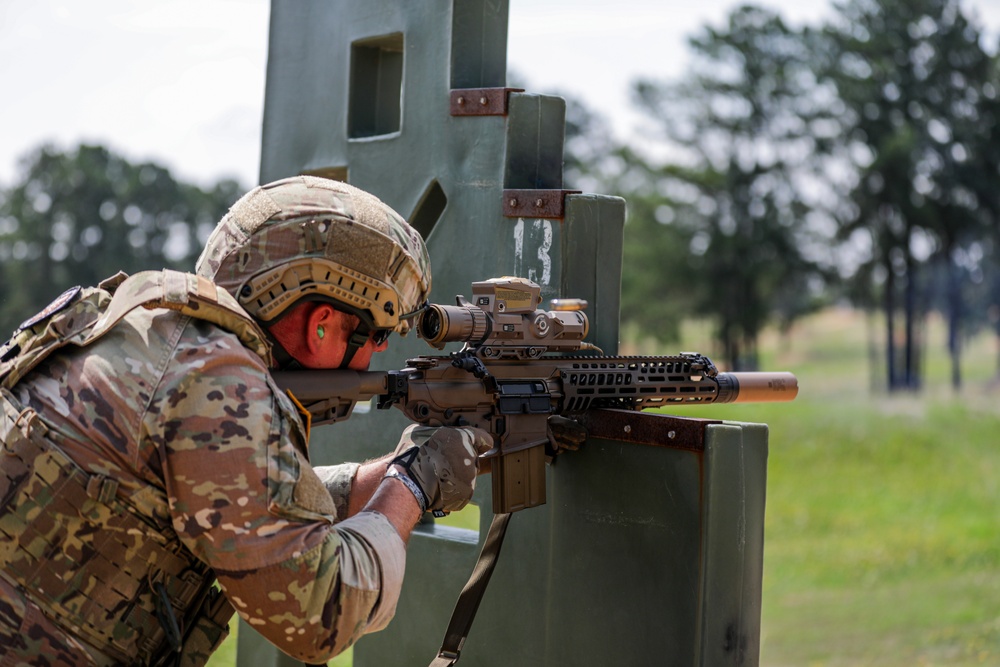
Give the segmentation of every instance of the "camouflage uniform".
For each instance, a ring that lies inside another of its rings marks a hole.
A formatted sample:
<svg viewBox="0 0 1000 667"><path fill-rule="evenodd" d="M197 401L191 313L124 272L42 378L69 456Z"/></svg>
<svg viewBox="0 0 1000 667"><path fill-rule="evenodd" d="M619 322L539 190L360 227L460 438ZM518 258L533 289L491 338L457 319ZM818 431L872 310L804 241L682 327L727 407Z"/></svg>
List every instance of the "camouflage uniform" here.
<svg viewBox="0 0 1000 667"><path fill-rule="evenodd" d="M371 511L343 521L356 464L313 469L308 463L301 421L289 399L275 389L262 359L246 349L235 335L216 326L165 310L135 311L91 348L52 356L14 388L19 402L43 415L60 448L85 470L118 479L120 494L165 531L173 530L193 555L213 568L225 593L242 618L287 653L304 661L320 662L343 650L366 632L384 627L393 614L405 563L404 543L384 517ZM38 657L36 642L63 643L75 656L58 664L105 664L98 651L85 651L8 586L0 594L0 643Z"/></svg>
<svg viewBox="0 0 1000 667"><path fill-rule="evenodd" d="M358 464L313 468L308 461L306 434L294 403L272 383L268 354L250 350L233 330L187 314L159 308L132 310L96 342L84 348L66 347L47 358L13 386L10 403L24 414L37 413L50 441L93 479L114 481L111 495L167 541L178 540L182 553L206 565L241 618L284 652L305 662L324 662L345 649L365 633L383 628L394 614L404 571L405 547L399 535L383 514L368 510L347 518L348 499ZM123 660L48 614L2 572L0 578L0 664L109 665ZM6 523L5 498L0 498L0 531ZM242 200L253 209L259 188ZM469 439L469 434L450 431L439 436ZM402 259L382 257L398 271ZM397 293L396 317L406 303ZM405 330L405 322L392 321L389 326Z"/></svg>

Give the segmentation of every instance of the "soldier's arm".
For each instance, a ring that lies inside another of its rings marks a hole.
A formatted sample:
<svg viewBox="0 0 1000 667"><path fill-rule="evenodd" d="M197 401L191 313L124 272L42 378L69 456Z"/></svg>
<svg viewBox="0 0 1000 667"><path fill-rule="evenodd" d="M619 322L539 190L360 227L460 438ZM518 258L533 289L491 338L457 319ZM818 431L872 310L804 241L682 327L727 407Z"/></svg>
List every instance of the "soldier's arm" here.
<svg viewBox="0 0 1000 667"><path fill-rule="evenodd" d="M374 483L377 484L375 491L370 499L360 511L371 511L380 513L394 526L403 542L407 543L411 533L422 515L421 509L413 493L398 480L379 477ZM383 474L385 470L384 464L379 475Z"/></svg>
<svg viewBox="0 0 1000 667"><path fill-rule="evenodd" d="M402 537L415 522L419 510L413 496L395 480L387 480L374 487L364 511L342 520L330 494L305 457L305 441L293 406L268 383L266 370L232 345L214 347L209 341L184 352L185 364L168 367L146 418L149 445L157 448L175 529L192 552L215 570L222 588L241 617L276 646L296 659L311 663L325 662L354 643L364 633L383 628L393 616L405 565L405 545ZM362 481L357 490L364 490L368 482Z"/></svg>
<svg viewBox="0 0 1000 667"><path fill-rule="evenodd" d="M355 515L366 507L379 487L388 465L393 456L389 454L362 464L351 463L329 466L318 466L314 469L333 499L338 511L338 518L343 519Z"/></svg>
<svg viewBox="0 0 1000 667"><path fill-rule="evenodd" d="M359 466L355 475L351 493L348 497L348 516L352 516L363 509L368 505L375 493L381 487L382 479L392 458L392 453L371 461Z"/></svg>

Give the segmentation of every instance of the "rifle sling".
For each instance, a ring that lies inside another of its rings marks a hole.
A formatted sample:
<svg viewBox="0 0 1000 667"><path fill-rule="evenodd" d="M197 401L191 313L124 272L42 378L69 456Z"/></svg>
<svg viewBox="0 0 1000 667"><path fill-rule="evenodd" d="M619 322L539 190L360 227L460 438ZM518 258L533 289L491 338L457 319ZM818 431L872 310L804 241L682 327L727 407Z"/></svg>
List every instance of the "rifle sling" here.
<svg viewBox="0 0 1000 667"><path fill-rule="evenodd" d="M476 565L456 604L440 650L436 658L430 663L430 667L450 667L457 662L483 596L496 564L511 515L511 513L499 513L494 516Z"/></svg>

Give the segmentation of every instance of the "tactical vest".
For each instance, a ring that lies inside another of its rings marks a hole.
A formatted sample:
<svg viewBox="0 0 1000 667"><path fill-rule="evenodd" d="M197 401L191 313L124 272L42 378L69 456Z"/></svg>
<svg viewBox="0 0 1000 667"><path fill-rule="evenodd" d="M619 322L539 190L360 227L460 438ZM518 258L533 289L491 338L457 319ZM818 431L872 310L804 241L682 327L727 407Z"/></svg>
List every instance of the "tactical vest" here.
<svg viewBox="0 0 1000 667"><path fill-rule="evenodd" d="M0 350L0 511L0 574L65 630L98 650L115 663L202 665L224 639L234 610L214 586L214 573L187 550L171 529L157 526L124 497L114 479L84 471L59 449L41 415L19 403L11 390L30 371L52 353L66 346L88 347L135 308L167 308L214 323L238 335L243 344L270 364L270 346L264 333L229 294L203 277L172 271L116 275L94 288L75 288L64 293L40 313L25 322Z"/></svg>

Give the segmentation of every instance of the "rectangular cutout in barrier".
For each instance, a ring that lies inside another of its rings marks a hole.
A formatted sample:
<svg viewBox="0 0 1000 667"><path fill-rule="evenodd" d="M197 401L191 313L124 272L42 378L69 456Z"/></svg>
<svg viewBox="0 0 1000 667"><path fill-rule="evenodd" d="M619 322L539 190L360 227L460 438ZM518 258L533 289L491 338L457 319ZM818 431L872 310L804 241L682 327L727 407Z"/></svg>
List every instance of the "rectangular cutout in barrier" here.
<svg viewBox="0 0 1000 667"><path fill-rule="evenodd" d="M348 124L348 137L352 139L365 138L396 133L401 131L403 66L404 62L402 32L356 41L351 44L351 61Z"/></svg>

